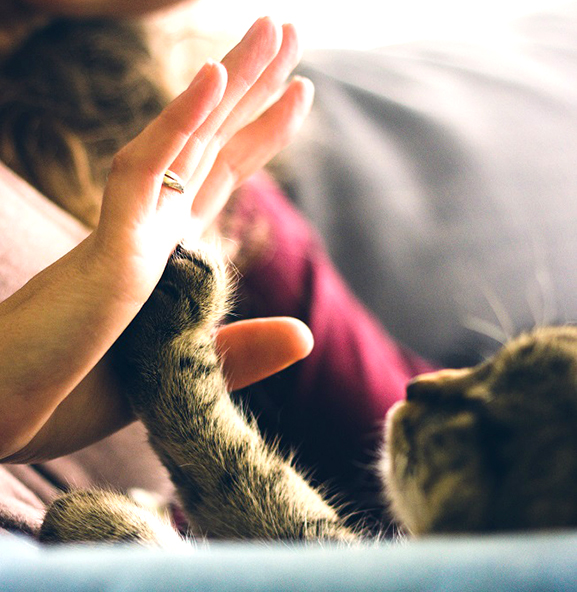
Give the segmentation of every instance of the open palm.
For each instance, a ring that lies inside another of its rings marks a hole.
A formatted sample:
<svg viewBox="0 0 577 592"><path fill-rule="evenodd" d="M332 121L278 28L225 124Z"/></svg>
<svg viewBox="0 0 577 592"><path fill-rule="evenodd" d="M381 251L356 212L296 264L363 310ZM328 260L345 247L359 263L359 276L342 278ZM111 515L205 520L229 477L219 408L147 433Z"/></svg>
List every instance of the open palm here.
<svg viewBox="0 0 577 592"><path fill-rule="evenodd" d="M115 158L105 192L99 226L82 243L35 277L0 305L0 436L0 457L15 462L31 462L65 454L99 439L131 421L109 362L108 350L153 291L176 244L186 237L189 242L198 240L222 208L234 188L276 154L298 130L309 111L313 92L310 82L296 78L286 85L286 78L299 59L296 32L290 24L280 28L267 18L259 20L220 64L207 63L184 92ZM266 376L306 355L312 346L310 331L294 319L259 319L221 327L217 339L232 387L239 387ZM187 183L184 194L162 185L163 175L170 168Z"/></svg>
<svg viewBox="0 0 577 592"><path fill-rule="evenodd" d="M265 105L285 86L287 77L298 61L297 37L291 24L278 29L270 19L264 18L256 22L243 39L219 64L210 61L203 67L188 88L139 136L119 153L114 161L104 197L101 220L93 239L101 242L99 251L113 257L119 270L119 293L140 302L149 295L156 284L173 249L181 239L196 241L218 214L234 188L264 164L288 142L309 111L313 87L306 80L294 79L277 101L261 113ZM186 183L186 192L182 194L161 184L166 169L174 171Z"/></svg>

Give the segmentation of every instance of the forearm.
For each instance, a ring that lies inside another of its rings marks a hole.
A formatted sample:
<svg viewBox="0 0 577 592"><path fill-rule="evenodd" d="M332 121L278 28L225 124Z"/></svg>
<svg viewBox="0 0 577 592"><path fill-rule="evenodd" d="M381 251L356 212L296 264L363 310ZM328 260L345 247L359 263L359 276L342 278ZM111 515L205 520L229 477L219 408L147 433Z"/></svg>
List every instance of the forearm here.
<svg viewBox="0 0 577 592"><path fill-rule="evenodd" d="M261 539L354 541L356 534L346 526L342 518L278 451L266 444L254 426L249 424L223 390L222 396L205 407L210 410L208 414L196 413L187 416L189 421L182 431L186 441L175 444L167 419L182 421L183 409L179 407L171 418L170 412L155 424L145 419L145 424L150 431L150 441L161 457L179 491L184 508L192 522L212 536L225 539L236 538Z"/></svg>
<svg viewBox="0 0 577 592"><path fill-rule="evenodd" d="M119 280L94 253L92 236L88 238L73 250L34 278L10 298L0 304L0 373L2 380L0 387L0 457L5 458L25 447L44 425L58 406L79 384L99 361L135 315L142 303L124 298L119 293Z"/></svg>
<svg viewBox="0 0 577 592"><path fill-rule="evenodd" d="M24 446L8 456L0 458L0 462L17 464L43 462L69 454L92 444L112 434L126 426L135 419L130 407L123 394L110 362L110 355L106 354L103 358L59 405L30 441Z"/></svg>

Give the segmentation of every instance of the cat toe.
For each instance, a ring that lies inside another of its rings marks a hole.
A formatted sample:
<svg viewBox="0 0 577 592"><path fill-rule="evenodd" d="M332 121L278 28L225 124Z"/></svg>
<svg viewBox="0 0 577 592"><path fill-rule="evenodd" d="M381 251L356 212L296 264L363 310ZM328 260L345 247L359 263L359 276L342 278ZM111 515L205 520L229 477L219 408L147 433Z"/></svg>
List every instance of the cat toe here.
<svg viewBox="0 0 577 592"><path fill-rule="evenodd" d="M226 313L229 289L229 284L225 266L217 251L212 250L208 247L198 248L192 251L179 245L171 257L158 287L166 295L173 298L180 305L177 313L180 317L181 324L185 327L194 325L216 323Z"/></svg>

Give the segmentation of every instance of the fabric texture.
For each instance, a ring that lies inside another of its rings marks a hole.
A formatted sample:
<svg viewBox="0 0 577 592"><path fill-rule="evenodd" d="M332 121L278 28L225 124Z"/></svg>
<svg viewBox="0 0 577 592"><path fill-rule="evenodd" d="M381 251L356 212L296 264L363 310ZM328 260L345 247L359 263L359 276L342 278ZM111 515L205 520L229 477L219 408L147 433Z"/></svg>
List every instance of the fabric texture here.
<svg viewBox="0 0 577 592"><path fill-rule="evenodd" d="M497 349L503 339L535 325L577 320L577 267L574 263L577 246L577 84L577 3L571 3L514 23L508 30L464 42L428 40L369 51L319 51L306 55L300 72L312 79L316 87L315 106L305 129L277 163L291 198L321 232L331 257L357 296L372 310L396 339L442 366L472 365Z"/></svg>

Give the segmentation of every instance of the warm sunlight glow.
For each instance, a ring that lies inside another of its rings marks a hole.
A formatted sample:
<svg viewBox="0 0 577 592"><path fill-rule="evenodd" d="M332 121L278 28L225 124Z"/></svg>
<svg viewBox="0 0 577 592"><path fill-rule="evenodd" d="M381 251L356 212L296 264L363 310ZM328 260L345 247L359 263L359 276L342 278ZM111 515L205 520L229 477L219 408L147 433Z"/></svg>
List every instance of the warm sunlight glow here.
<svg viewBox="0 0 577 592"><path fill-rule="evenodd" d="M290 21L298 26L303 42L307 48L335 47L368 48L426 37L467 37L498 31L500 27L516 17L543 9L551 6L551 0L484 0L476 3L459 0L407 0L391 3L375 0L356 0L352 2L341 2L322 0L238 0L232 3L221 0L198 0L197 10L198 22L205 23L209 30L233 33L244 30L259 16L269 15L283 22Z"/></svg>

